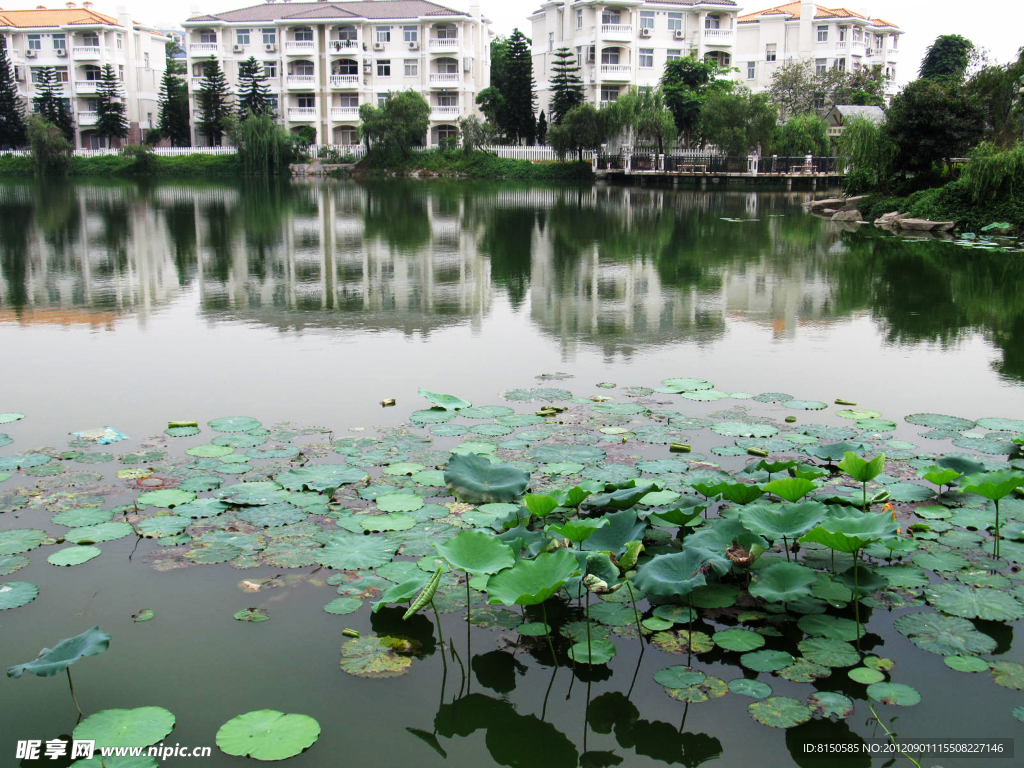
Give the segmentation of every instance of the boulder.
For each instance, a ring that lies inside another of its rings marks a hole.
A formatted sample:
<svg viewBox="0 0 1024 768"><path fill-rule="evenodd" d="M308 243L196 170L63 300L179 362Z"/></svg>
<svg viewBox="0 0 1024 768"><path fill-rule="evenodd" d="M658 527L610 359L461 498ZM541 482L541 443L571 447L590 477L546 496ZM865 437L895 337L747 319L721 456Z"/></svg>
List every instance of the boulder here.
<svg viewBox="0 0 1024 768"><path fill-rule="evenodd" d="M842 210L835 213L832 217L832 221L851 222L856 222L861 220L863 215L857 210Z"/></svg>
<svg viewBox="0 0 1024 768"><path fill-rule="evenodd" d="M845 203L840 210L848 211L853 210L857 210L859 203L867 197L866 195L850 197L845 199Z"/></svg>
<svg viewBox="0 0 1024 768"><path fill-rule="evenodd" d="M833 198L829 199L825 199L812 201L809 205L811 212L819 212L826 208L837 210L841 209L845 204L845 200L842 198Z"/></svg>
<svg viewBox="0 0 1024 768"><path fill-rule="evenodd" d="M897 211L882 214L882 216L873 223L883 226L892 226L904 216Z"/></svg>
<svg viewBox="0 0 1024 768"><path fill-rule="evenodd" d="M955 222L951 221L947 222L938 222L934 228L933 226L933 231L938 232L948 232L952 230L955 226Z"/></svg>
<svg viewBox="0 0 1024 768"><path fill-rule="evenodd" d="M903 218L898 220L898 226L902 229L918 231L931 231L948 225L947 229L952 229L954 222L938 222L925 219ZM945 228L939 231L946 231Z"/></svg>

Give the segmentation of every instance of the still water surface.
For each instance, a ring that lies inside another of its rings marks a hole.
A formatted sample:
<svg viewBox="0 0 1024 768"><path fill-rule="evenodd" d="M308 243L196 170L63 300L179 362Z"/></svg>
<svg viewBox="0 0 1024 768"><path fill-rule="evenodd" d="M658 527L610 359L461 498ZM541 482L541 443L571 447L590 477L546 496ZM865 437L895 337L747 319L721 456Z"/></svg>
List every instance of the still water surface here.
<svg viewBox="0 0 1024 768"><path fill-rule="evenodd" d="M1012 255L966 251L942 242L906 241L871 231L851 232L803 213L804 193L396 182L367 185L327 183L266 186L0 183L0 409L31 416L5 428L23 448L65 444L69 431L109 425L137 438L160 433L167 421L241 414L345 430L405 421L422 386L485 404L510 388L535 386L538 374L561 372L575 376L557 386L653 384L669 376L703 377L725 391L782 391L807 399L849 398L895 419L915 411L1019 418L1024 409L1024 262ZM623 642L610 678L592 681L591 699L606 695L586 727L587 684L565 670L556 678L542 725L539 717L551 670L524 654L517 669L500 656L474 663L473 698L450 703L460 684L449 677L443 703L437 655L397 680L359 680L337 671L338 618L321 613L325 591L303 583L276 602L273 621L253 626L229 620L245 599L234 586L246 575L222 565L157 574L140 560L153 543L109 542L84 579L50 579L42 555L16 576L46 590L46 610L0 613L5 664L32 658L47 643L97 624L115 635L112 651L75 668L84 709L160 704L179 715L174 742L211 746L216 727L240 712L263 708L311 714L324 726L320 743L290 763L297 766L506 765L511 744L532 740L542 765L561 768L566 739L580 752L616 752L628 765L697 764L722 752L719 765L807 765L791 735L752 724L736 695L684 711L650 681L651 666L631 689L637 649ZM60 681L33 679L0 682L2 764L8 764L17 738L51 738L75 726ZM960 690L929 689L926 666L914 683L939 706L902 712L902 732L919 735L1008 736L978 708L949 712L950 697L1013 698L977 676L964 676ZM860 716L846 724L818 723L803 734L838 739L848 730L873 734ZM447 760L405 730L431 730L448 719L452 732L441 738ZM164 620L133 626L129 615L146 604ZM909 643L899 636L886 654L900 662ZM216 754L203 765L243 765L240 760ZM366 609L348 625L370 628ZM396 397L398 408L379 410L384 397ZM1001 653L1011 652L1011 637L1001 637Z"/></svg>

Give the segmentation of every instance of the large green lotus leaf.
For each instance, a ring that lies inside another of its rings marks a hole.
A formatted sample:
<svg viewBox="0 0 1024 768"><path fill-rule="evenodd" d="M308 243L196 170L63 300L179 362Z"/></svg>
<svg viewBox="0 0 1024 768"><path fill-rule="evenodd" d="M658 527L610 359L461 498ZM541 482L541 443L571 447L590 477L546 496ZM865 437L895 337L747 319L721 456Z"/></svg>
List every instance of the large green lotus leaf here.
<svg viewBox="0 0 1024 768"><path fill-rule="evenodd" d="M932 498L934 494L932 490L924 486L915 483L907 482L901 482L887 486L885 490L889 492L890 500L902 502L915 502L924 501Z"/></svg>
<svg viewBox="0 0 1024 768"><path fill-rule="evenodd" d="M39 587L33 583L17 581L13 581L0 584L0 610L6 610L23 606L33 601L39 595Z"/></svg>
<svg viewBox="0 0 1024 768"><path fill-rule="evenodd" d="M880 454L869 461L852 452L847 452L838 465L839 469L857 481L864 483L871 481L882 472L885 462L885 454Z"/></svg>
<svg viewBox="0 0 1024 768"><path fill-rule="evenodd" d="M976 422L957 417L940 414L926 413L919 414L912 414L905 417L905 421L913 425L937 429L960 431L975 428Z"/></svg>
<svg viewBox="0 0 1024 768"><path fill-rule="evenodd" d="M317 741L321 730L318 722L311 717L301 714L287 714L272 710L258 710L239 715L221 726L216 735L217 746L226 754L243 757L248 756L258 760L282 760L298 755Z"/></svg>
<svg viewBox="0 0 1024 768"><path fill-rule="evenodd" d="M858 628L856 622L850 619L824 614L810 614L801 617L798 622L798 628L810 635L845 641L855 641L859 635Z"/></svg>
<svg viewBox="0 0 1024 768"><path fill-rule="evenodd" d="M499 572L490 577L487 584L487 590L490 604L521 605L529 605L540 604L550 597L568 580L573 576L578 567L576 558L567 550L559 549L552 553L539 554L534 560L522 560L512 567Z"/></svg>
<svg viewBox="0 0 1024 768"><path fill-rule="evenodd" d="M476 419L492 419L500 417L506 417L514 415L514 409L504 406L491 405L487 406L469 407L460 411L459 415L467 418Z"/></svg>
<svg viewBox="0 0 1024 768"><path fill-rule="evenodd" d="M617 650L615 644L608 640L601 639L595 640L592 637L590 642L583 641L575 644L570 648L568 653L570 658L577 663L596 665L607 664L615 655Z"/></svg>
<svg viewBox="0 0 1024 768"><path fill-rule="evenodd" d="M748 707L748 711L752 718L765 725L777 728L791 728L806 722L811 719L813 712L811 708L797 700L789 697L779 696L774 696L764 700L751 703Z"/></svg>
<svg viewBox="0 0 1024 768"><path fill-rule="evenodd" d="M361 468L345 465L321 464L294 469L274 477L274 481L290 491L307 491L332 492L342 485L360 482L368 479L368 474Z"/></svg>
<svg viewBox="0 0 1024 768"><path fill-rule="evenodd" d="M640 539L646 526L644 522L639 520L636 513L630 509L617 512L609 513L599 519L607 520L608 524L599 528L581 544L581 549L588 551L607 551L619 554L624 551L628 543Z"/></svg>
<svg viewBox="0 0 1024 768"><path fill-rule="evenodd" d="M47 464L52 461L52 457L45 454L37 453L27 453L18 455L4 457L0 457L0 470L7 471L30 468Z"/></svg>
<svg viewBox="0 0 1024 768"><path fill-rule="evenodd" d="M193 456L201 458L214 458L225 457L235 452L232 446L212 445L198 445L187 449L186 453Z"/></svg>
<svg viewBox="0 0 1024 768"><path fill-rule="evenodd" d="M175 508L175 514L181 516L187 516L194 519L208 518L215 517L230 509L229 504L219 500L211 498L203 498Z"/></svg>
<svg viewBox="0 0 1024 768"><path fill-rule="evenodd" d="M11 423L23 419L26 415L19 413L0 413L0 424Z"/></svg>
<svg viewBox="0 0 1024 768"><path fill-rule="evenodd" d="M860 655L854 647L847 642L823 637L811 637L801 641L798 646L805 658L815 663L828 667L849 667L858 664L860 660Z"/></svg>
<svg viewBox="0 0 1024 768"><path fill-rule="evenodd" d="M759 649L766 643L763 636L752 630L735 627L717 632L711 637L716 645L727 650L745 653Z"/></svg>
<svg viewBox="0 0 1024 768"><path fill-rule="evenodd" d="M29 551L41 545L47 539L47 532L37 529L12 529L5 531L0 531L0 555L16 554Z"/></svg>
<svg viewBox="0 0 1024 768"><path fill-rule="evenodd" d="M461 501L473 504L496 502L512 502L519 498L527 489L530 479L529 473L510 464L505 463L491 464L487 458L474 454L452 454L445 470L445 482L452 494Z"/></svg>
<svg viewBox="0 0 1024 768"><path fill-rule="evenodd" d="M79 565L89 561L103 553L98 547L90 546L72 546L54 552L49 555L47 560L51 565L58 566L70 566Z"/></svg>
<svg viewBox="0 0 1024 768"><path fill-rule="evenodd" d="M639 503L641 499L657 490L659 486L648 480L638 481L632 480L627 483L626 487L616 489L610 492L589 496L582 505L588 509L608 509L623 510L631 508Z"/></svg>
<svg viewBox="0 0 1024 768"><path fill-rule="evenodd" d="M763 486L764 491L775 495L789 502L793 503L797 502L818 487L811 481L806 479L794 477L771 481Z"/></svg>
<svg viewBox="0 0 1024 768"><path fill-rule="evenodd" d="M740 655L740 662L743 666L756 672L775 672L793 663L793 656L785 651L768 651L754 651Z"/></svg>
<svg viewBox="0 0 1024 768"><path fill-rule="evenodd" d="M341 669L347 673L360 677L375 679L397 677L409 671L413 660L408 654L408 641L388 636L365 636L349 640L341 646Z"/></svg>
<svg viewBox="0 0 1024 768"><path fill-rule="evenodd" d="M213 420L207 423L214 431L223 432L245 432L262 427L261 422L254 418L250 417L221 417Z"/></svg>
<svg viewBox="0 0 1024 768"><path fill-rule="evenodd" d="M787 602L811 595L811 585L815 583L817 576L815 572L805 566L788 562L778 562L758 571L753 584L749 588L750 594L773 602Z"/></svg>
<svg viewBox="0 0 1024 768"><path fill-rule="evenodd" d="M76 636L59 641L53 648L43 649L37 658L29 662L8 667L7 676L19 679L25 671L41 677L53 676L63 671L83 657L99 655L108 649L111 635L103 632L97 626Z"/></svg>
<svg viewBox="0 0 1024 768"><path fill-rule="evenodd" d="M920 702L921 698L917 690L904 684L888 682L871 683L867 688L867 694L871 698L886 704L901 706L913 706Z"/></svg>
<svg viewBox="0 0 1024 768"><path fill-rule="evenodd" d="M847 696L841 693L826 691L818 691L808 697L807 702L814 712L824 718L835 717L839 719L845 719L854 713L854 702Z"/></svg>
<svg viewBox="0 0 1024 768"><path fill-rule="evenodd" d="M8 575L17 571L24 567L30 563L30 558L19 555L2 555L0 558L0 576Z"/></svg>
<svg viewBox="0 0 1024 768"><path fill-rule="evenodd" d="M392 493L380 495L375 499L378 510L384 512L393 513L414 512L421 509L424 505L422 498L417 495L409 493Z"/></svg>
<svg viewBox="0 0 1024 768"><path fill-rule="evenodd" d="M602 449L593 446L581 445L561 444L559 445L551 445L539 446L531 450L530 458L535 461L545 463L551 463L574 462L586 464L591 464L603 461L606 457L606 452Z"/></svg>
<svg viewBox="0 0 1024 768"><path fill-rule="evenodd" d="M805 542L817 542L837 551L849 553L855 552L873 541L897 537L897 523L890 515L874 513L860 513L853 510L839 512L833 512L817 527L813 529L800 539Z"/></svg>
<svg viewBox="0 0 1024 768"><path fill-rule="evenodd" d="M694 589L707 583L703 569L707 561L697 551L686 549L678 553L658 555L638 568L637 573L633 581L641 590L650 595L667 597L672 596L684 596L690 594Z"/></svg>
<svg viewBox="0 0 1024 768"><path fill-rule="evenodd" d="M91 507L71 509L54 515L50 520L57 524L72 527L81 527L98 524L110 521L114 515L114 511Z"/></svg>
<svg viewBox="0 0 1024 768"><path fill-rule="evenodd" d="M600 528L608 525L609 521L604 518L592 518L590 519L572 519L560 524L553 524L548 526L548 530L568 540L578 544L588 539Z"/></svg>
<svg viewBox="0 0 1024 768"><path fill-rule="evenodd" d="M284 502L247 508L237 514L237 518L256 526L267 528L296 524L305 520L308 516L307 511Z"/></svg>
<svg viewBox="0 0 1024 768"><path fill-rule="evenodd" d="M388 539L376 536L337 535L323 548L314 553L315 561L323 566L340 570L350 570L374 568L390 561L398 547L396 543Z"/></svg>
<svg viewBox="0 0 1024 768"><path fill-rule="evenodd" d="M955 655L945 657L944 662L947 666L956 671L967 673L981 672L989 670L989 662L972 656L965 656Z"/></svg>
<svg viewBox="0 0 1024 768"><path fill-rule="evenodd" d="M213 490L218 488L223 484L223 479L217 476L211 475L196 475L188 478L179 485L178 489L198 493Z"/></svg>
<svg viewBox="0 0 1024 768"><path fill-rule="evenodd" d="M152 706L132 709L115 709L103 710L86 718L74 729L73 736L75 740L93 740L97 748L104 747L144 747L160 741L170 733L175 723L175 716L164 708Z"/></svg>
<svg viewBox="0 0 1024 768"><path fill-rule="evenodd" d="M90 542L95 544L104 541L112 541L133 535L135 530L130 523L101 523L97 525L88 525L83 528L73 528L65 534L64 538L75 544Z"/></svg>
<svg viewBox="0 0 1024 768"><path fill-rule="evenodd" d="M680 394L678 393L706 390L711 390L714 386L712 383L707 381L693 378L672 378L661 381L662 387L654 391L661 392L667 394Z"/></svg>
<svg viewBox="0 0 1024 768"><path fill-rule="evenodd" d="M418 394L427 399L435 406L448 411L464 409L471 407L472 403L452 395L434 392L422 388L418 388Z"/></svg>
<svg viewBox="0 0 1024 768"><path fill-rule="evenodd" d="M712 431L722 436L757 438L765 438L774 436L779 432L778 428L770 425L741 422L720 422L712 426Z"/></svg>
<svg viewBox="0 0 1024 768"><path fill-rule="evenodd" d="M476 530L467 530L435 546L439 554L445 558L455 569L465 571L474 575L494 574L513 566L515 562L515 556L510 546L488 533Z"/></svg>
<svg viewBox="0 0 1024 768"><path fill-rule="evenodd" d="M977 420L976 425L985 429L1018 433L1024 433L1024 420L1001 418L996 417L994 418L982 418Z"/></svg>
<svg viewBox="0 0 1024 768"><path fill-rule="evenodd" d="M1011 661L998 660L993 662L990 667L993 680L999 685L1008 688L1016 690L1024 690L1024 665Z"/></svg>
<svg viewBox="0 0 1024 768"><path fill-rule="evenodd" d="M770 685L753 679L743 678L738 678L733 680L729 681L728 686L731 692L757 699L762 699L771 695L772 689Z"/></svg>
<svg viewBox="0 0 1024 768"><path fill-rule="evenodd" d="M834 444L812 445L803 449L805 453L812 456L828 462L836 462L842 460L847 452L852 452L856 454L862 453L871 447L866 443L842 441Z"/></svg>
<svg viewBox="0 0 1024 768"><path fill-rule="evenodd" d="M973 492L991 500L999 500L1007 496L1016 488L1024 487L1024 473L1011 470L998 471L972 474L962 479L959 484L961 493Z"/></svg>
<svg viewBox="0 0 1024 768"><path fill-rule="evenodd" d="M739 511L739 519L748 530L763 536L771 541L776 541L782 537L795 538L805 533L824 519L827 510L823 504L811 500L796 504L774 505L759 504L746 506Z"/></svg>
<svg viewBox="0 0 1024 768"><path fill-rule="evenodd" d="M164 508L171 508L191 502L196 499L196 494L178 489L163 489L142 494L138 497L137 502L142 505L146 505Z"/></svg>
<svg viewBox="0 0 1024 768"><path fill-rule="evenodd" d="M161 515L143 520L138 523L137 530L140 535L150 538L160 538L177 535L185 530L192 521L190 517L181 516L176 515Z"/></svg>
<svg viewBox="0 0 1024 768"><path fill-rule="evenodd" d="M724 499L739 505L747 505L763 496L765 492L763 488L755 484L745 483L723 483L718 486L719 492Z"/></svg>
<svg viewBox="0 0 1024 768"><path fill-rule="evenodd" d="M991 653L996 647L996 640L977 630L973 623L963 618L943 615L931 612L907 614L899 617L894 621L894 628L901 633L908 636L913 643L924 650L944 656L955 655L975 655Z"/></svg>
<svg viewBox="0 0 1024 768"><path fill-rule="evenodd" d="M976 618L995 621L1013 621L1024 616L1024 606L1008 593L988 588L973 588L962 584L944 583L926 588L925 595L929 604L946 613L970 619Z"/></svg>

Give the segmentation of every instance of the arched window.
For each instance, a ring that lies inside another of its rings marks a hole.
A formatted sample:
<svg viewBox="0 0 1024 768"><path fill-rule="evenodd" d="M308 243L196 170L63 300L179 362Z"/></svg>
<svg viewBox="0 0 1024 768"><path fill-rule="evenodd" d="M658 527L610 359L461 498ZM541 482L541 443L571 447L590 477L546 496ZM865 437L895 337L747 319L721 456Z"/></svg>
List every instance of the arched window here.
<svg viewBox="0 0 1024 768"><path fill-rule="evenodd" d="M353 59L339 59L332 64L332 74L341 75L358 75L359 71L358 62Z"/></svg>
<svg viewBox="0 0 1024 768"><path fill-rule="evenodd" d="M102 79L102 71L100 67L93 65L86 65L80 68L84 80L89 81L98 81Z"/></svg>
<svg viewBox="0 0 1024 768"><path fill-rule="evenodd" d="M458 61L453 58L440 58L435 61L435 71L440 74L454 74L458 73Z"/></svg>
<svg viewBox="0 0 1024 768"><path fill-rule="evenodd" d="M607 65L618 65L620 62L620 48L616 47L603 48L601 55L601 63Z"/></svg>
<svg viewBox="0 0 1024 768"><path fill-rule="evenodd" d="M211 29L203 29L198 31L200 43L217 43L217 36L215 31Z"/></svg>
<svg viewBox="0 0 1024 768"><path fill-rule="evenodd" d="M298 60L291 64L289 74L295 76L313 76L315 71L314 64L313 62L306 60Z"/></svg>
<svg viewBox="0 0 1024 768"><path fill-rule="evenodd" d="M333 136L334 144L349 146L359 144L358 130L354 126L345 125L335 127L333 131Z"/></svg>
<svg viewBox="0 0 1024 768"><path fill-rule="evenodd" d="M724 51L711 51L705 54L705 61L713 63L721 67L726 67L730 65L731 59L730 54Z"/></svg>

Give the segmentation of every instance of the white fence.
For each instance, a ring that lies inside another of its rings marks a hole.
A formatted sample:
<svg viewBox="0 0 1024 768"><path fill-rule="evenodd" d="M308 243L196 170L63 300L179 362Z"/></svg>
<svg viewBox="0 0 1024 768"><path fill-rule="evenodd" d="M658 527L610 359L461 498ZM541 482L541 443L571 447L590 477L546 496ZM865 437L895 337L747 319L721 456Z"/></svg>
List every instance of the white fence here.
<svg viewBox="0 0 1024 768"><path fill-rule="evenodd" d="M234 147L157 147L153 149L154 154L162 156L180 156L196 154L221 155L235 154L238 150ZM77 157L96 157L118 155L122 154L121 149L74 149L73 154ZM0 156L31 156L31 150L0 150Z"/></svg>

